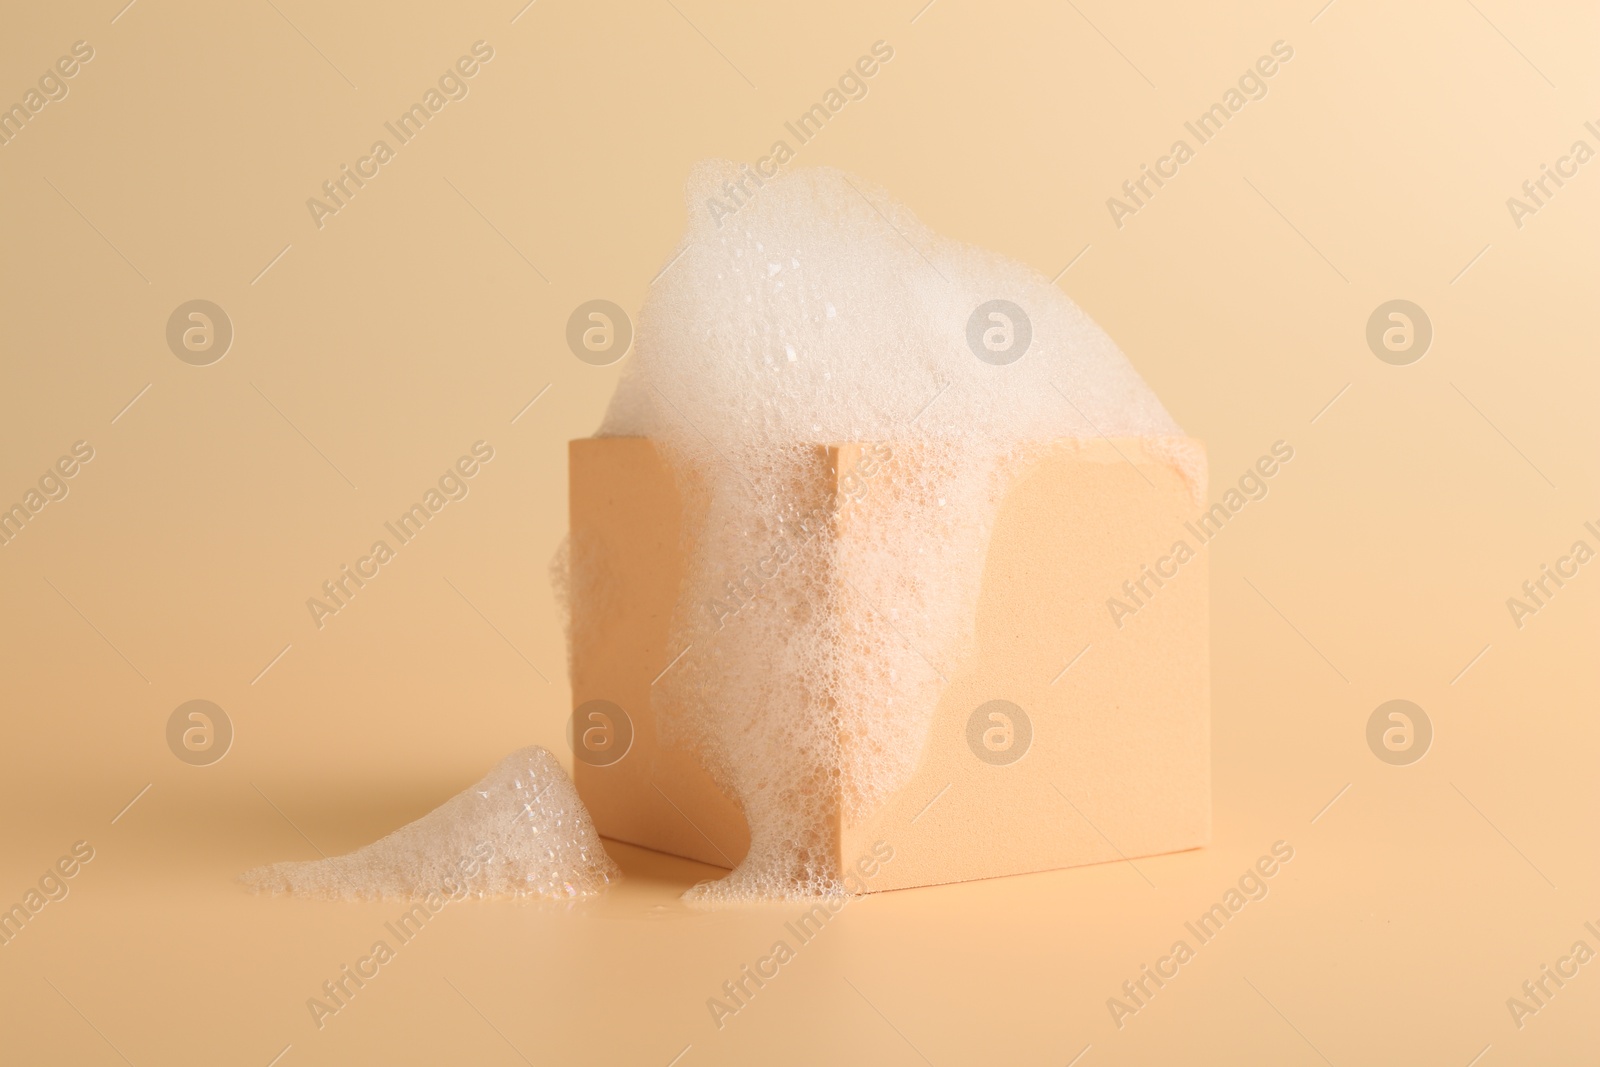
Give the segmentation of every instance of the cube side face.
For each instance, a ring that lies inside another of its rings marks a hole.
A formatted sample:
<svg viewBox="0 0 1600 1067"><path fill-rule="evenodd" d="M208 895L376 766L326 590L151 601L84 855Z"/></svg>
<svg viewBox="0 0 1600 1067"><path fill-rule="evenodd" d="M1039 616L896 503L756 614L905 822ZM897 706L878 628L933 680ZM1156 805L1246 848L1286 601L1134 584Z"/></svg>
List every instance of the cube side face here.
<svg viewBox="0 0 1600 1067"><path fill-rule="evenodd" d="M623 710L631 727L631 744L624 755L584 749L587 721L574 725L574 782L601 836L723 867L735 867L749 848L748 828L741 813L690 754L661 746L650 700L652 683L682 649L669 648L670 626L685 571L682 540L683 506L672 473L650 441L639 438L591 438L569 443L573 705L580 710L589 700L607 700Z"/></svg>
<svg viewBox="0 0 1600 1067"><path fill-rule="evenodd" d="M1209 600L1206 551L1182 523L1196 508L1184 472L1136 439L1111 442L1058 442L1011 486L995 519L977 610L975 644L963 662L944 666L952 681L941 700L915 776L893 800L861 825L846 826L840 852L847 865L887 843L896 857L866 881L871 891L1000 876L1177 851L1206 844L1210 835ZM1169 577L1146 578L1145 566L1171 573Z"/></svg>

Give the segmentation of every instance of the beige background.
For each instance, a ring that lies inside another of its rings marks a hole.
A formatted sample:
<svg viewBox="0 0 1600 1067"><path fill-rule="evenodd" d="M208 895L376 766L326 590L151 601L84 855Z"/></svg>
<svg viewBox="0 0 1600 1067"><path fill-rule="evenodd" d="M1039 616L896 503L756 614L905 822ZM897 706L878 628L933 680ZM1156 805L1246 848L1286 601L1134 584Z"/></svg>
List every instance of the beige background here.
<svg viewBox="0 0 1600 1067"><path fill-rule="evenodd" d="M0 1060L21 1063L816 1063L1571 1063L1600 1054L1600 965L1590 964L1519 1031L1505 1001L1599 922L1594 645L1600 579L1587 568L1519 631L1504 602L1597 521L1593 302L1600 163L1591 162L1518 230L1504 202L1600 118L1593 6L1475 1L1203 4L820 3L779 8L698 0L405 5L111 3L7 6L0 38L0 103L17 99L79 39L96 55L0 154L0 500L9 505L80 438L97 455L1 554L0 899L9 905L78 839L97 855L0 955ZM377 938L394 909L252 899L230 881L245 865L348 849L434 806L512 748L537 741L567 755L562 637L544 569L565 528L565 441L593 432L618 371L580 364L562 342L567 314L594 296L636 309L683 226L681 180L699 157L755 158L879 38L896 56L795 162L839 164L891 189L935 228L1027 262L1058 283L1116 338L1188 432L1207 440L1218 487L1282 437L1297 457L1212 547L1216 841L1205 851L1022 878L884 895L854 904L719 1032L704 1002L771 946L795 908L694 914L676 896L710 870L619 846L627 880L599 902L569 911L491 903L448 910L319 1032L304 1001ZM304 603L479 438L497 450L470 490L319 631ZM304 204L480 38L496 50L469 89L319 231ZM1279 838L1297 853L1253 904L1120 1031L1105 1004ZM1280 38L1296 52L1255 101L1119 231L1104 203ZM195 769L167 751L166 717L194 697L225 707L238 734L223 762ZM1421 763L1392 768L1365 747L1368 714L1395 696L1423 705L1437 734ZM1427 309L1436 339L1414 366L1382 364L1362 338L1373 308L1401 296ZM237 334L224 360L194 368L166 349L167 316L194 297L225 307Z"/></svg>

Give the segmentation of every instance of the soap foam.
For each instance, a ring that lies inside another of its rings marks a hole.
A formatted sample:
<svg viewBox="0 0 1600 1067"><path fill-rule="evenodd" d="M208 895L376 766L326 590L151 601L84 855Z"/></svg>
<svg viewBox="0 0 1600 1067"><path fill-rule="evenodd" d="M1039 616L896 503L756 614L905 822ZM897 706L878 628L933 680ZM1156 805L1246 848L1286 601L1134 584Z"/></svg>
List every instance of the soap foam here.
<svg viewBox="0 0 1600 1067"><path fill-rule="evenodd" d="M1106 334L1046 279L1020 264L936 235L880 190L830 168L793 171L765 183L739 213L717 225L702 203L738 174L733 163L699 164L688 181L689 230L639 314L636 345L599 434L651 437L665 456L686 500L687 579L671 624L672 648L690 650L653 688L654 713L664 742L694 749L749 822L751 851L732 876L691 890L693 899L749 899L843 893L832 853L833 822L857 823L875 810L913 774L947 675L968 646L991 525L1005 487L1043 443L1064 438L1141 437L1168 442L1154 449L1181 456L1181 431ZM1033 338L1021 360L1002 366L978 358L968 341L969 321L980 304L1010 300L1027 314ZM829 499L818 445L874 441L889 460L865 483L871 506ZM746 603L737 587L776 544L788 550L781 572ZM811 536L825 514L850 523L850 537ZM604 594L582 575L574 545L574 595Z"/></svg>
<svg viewBox="0 0 1600 1067"><path fill-rule="evenodd" d="M574 787L553 755L541 746L530 746L506 756L482 779L425 816L350 854L313 861L276 863L245 872L239 880L259 892L290 893L334 899L423 898L436 892L446 897L536 896L561 899L588 896L605 888L620 873L602 847L591 820Z"/></svg>

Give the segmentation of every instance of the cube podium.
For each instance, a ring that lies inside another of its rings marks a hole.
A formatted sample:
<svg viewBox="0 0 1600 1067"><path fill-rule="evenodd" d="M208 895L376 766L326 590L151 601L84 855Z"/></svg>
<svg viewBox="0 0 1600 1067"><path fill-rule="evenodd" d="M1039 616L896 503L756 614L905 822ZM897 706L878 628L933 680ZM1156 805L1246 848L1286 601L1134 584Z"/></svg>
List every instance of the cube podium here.
<svg viewBox="0 0 1600 1067"><path fill-rule="evenodd" d="M1172 448L1138 438L1052 441L1012 479L994 518L968 655L942 666L950 681L937 705L916 771L902 788L859 822L836 818L830 845L841 873L882 840L895 852L868 883L871 892L1047 870L1172 852L1206 845L1210 831L1208 573L1204 549L1154 585L1145 565L1169 556L1195 506L1193 488ZM628 722L597 732L575 722L573 745L614 745L620 725L627 750L600 757L583 750L574 764L576 786L602 836L729 869L743 858L750 840L743 814L690 753L660 741L651 704L652 685L677 654L669 630L685 575L683 505L672 471L651 440L634 436L577 439L569 444L573 586L571 663L574 708L602 700L622 709ZM873 445L842 443L817 448L816 488L830 495ZM1111 610L1112 598L1130 607L1129 581L1138 593L1137 611ZM821 536L851 537L847 515Z"/></svg>

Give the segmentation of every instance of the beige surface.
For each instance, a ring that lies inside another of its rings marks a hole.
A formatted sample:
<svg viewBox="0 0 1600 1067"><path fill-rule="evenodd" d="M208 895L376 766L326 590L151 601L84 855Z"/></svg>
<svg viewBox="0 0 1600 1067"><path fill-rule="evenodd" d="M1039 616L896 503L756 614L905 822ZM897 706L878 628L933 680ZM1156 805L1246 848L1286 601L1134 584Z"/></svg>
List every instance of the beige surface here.
<svg viewBox="0 0 1600 1067"><path fill-rule="evenodd" d="M1059 442L1021 469L996 513L978 601L973 648L961 658L934 666L950 676L910 780L865 819L836 818L830 844L835 869L843 874L868 856L857 884L872 892L1032 872L1182 850L1206 843L1211 832L1207 566L1192 482L1154 442L1098 440ZM680 517L684 507L669 468L648 439L605 437L570 444L574 607L573 702L604 701L626 728L598 719L591 756L574 767L576 783L603 835L726 868L743 859L750 834L739 811L692 756L660 742L651 693L660 678L698 650L671 645L670 621L680 596L710 595L685 586ZM811 486L797 489L799 498L842 502L831 535L844 542L861 534L901 485L919 483L910 458L888 445L818 448ZM968 721L976 715L984 728L1002 730L994 751L971 747ZM1147 572L1156 563L1171 573L1165 581ZM983 710L1005 701L998 721ZM872 861L875 848L893 861ZM1199 441L1183 447L1203 456Z"/></svg>
<svg viewBox="0 0 1600 1067"><path fill-rule="evenodd" d="M1600 1056L1600 973L1591 962L1518 1030L1505 1001L1600 921L1595 644L1600 585L1591 562L1517 629L1505 601L1598 525L1592 313L1600 174L1592 160L1517 228L1505 201L1563 157L1600 108L1594 8L1574 3L1260 4L908 4L560 3L411 6L176 3L9 6L0 35L0 101L15 100L80 39L96 53L0 157L0 502L17 501L79 439L96 454L1 554L0 900L16 901L79 839L96 855L0 956L0 1061L121 1064L217 1064L303 1064L484 1062L605 1063L799 1062L962 1063L1145 1063L1458 1064L1580 1064ZM567 315L594 296L636 309L683 227L679 184L692 161L714 153L752 161L880 38L896 54L795 162L840 164L893 190L934 227L1034 265L1082 304L1122 345L1186 431L1208 442L1215 494L1282 437L1297 456L1212 546L1215 838L1206 850L1054 873L873 896L850 906L719 1032L705 1001L783 936L786 909L693 915L676 895L707 869L618 847L628 880L596 906L564 914L486 904L446 912L318 1033L304 1001L378 937L389 911L253 900L229 883L247 865L351 848L444 800L522 743L563 747L568 696L559 627L543 570L565 527L566 441L592 433L616 377L564 349ZM481 439L496 453L456 500L319 631L304 604ZM320 231L304 204L480 38L496 57ZM1281 838L1296 850L1269 887L1119 1031L1105 1006ZM1119 230L1105 202L1281 38L1295 58ZM186 767L165 746L167 717L197 697L224 707L237 728L232 752L214 767ZM1372 709L1396 697L1424 706L1437 732L1426 758L1407 768L1380 763L1364 741ZM174 308L197 297L224 305L236 328L231 351L209 368L175 359L163 335ZM1435 326L1431 351L1411 367L1379 362L1363 339L1372 310L1395 297L1419 302Z"/></svg>

